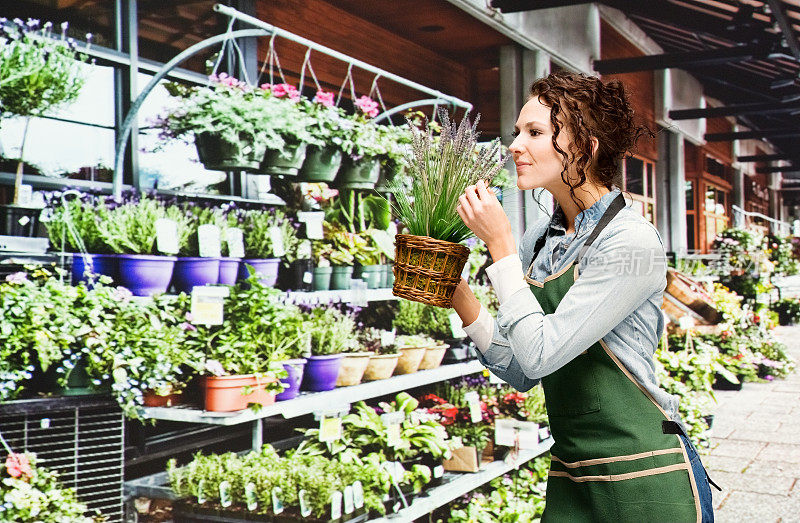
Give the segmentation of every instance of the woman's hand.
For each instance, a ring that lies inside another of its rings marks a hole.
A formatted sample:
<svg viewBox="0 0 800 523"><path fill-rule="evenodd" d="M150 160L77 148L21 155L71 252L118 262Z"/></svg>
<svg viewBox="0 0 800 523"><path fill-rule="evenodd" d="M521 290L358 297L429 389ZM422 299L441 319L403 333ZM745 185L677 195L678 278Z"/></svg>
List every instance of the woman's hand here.
<svg viewBox="0 0 800 523"><path fill-rule="evenodd" d="M516 254L517 250L511 229L511 225L494 192L489 190L485 181L480 179L477 184L468 186L463 195L459 197L459 205L457 209L458 214L475 235L486 243L493 260L497 261L511 254Z"/></svg>

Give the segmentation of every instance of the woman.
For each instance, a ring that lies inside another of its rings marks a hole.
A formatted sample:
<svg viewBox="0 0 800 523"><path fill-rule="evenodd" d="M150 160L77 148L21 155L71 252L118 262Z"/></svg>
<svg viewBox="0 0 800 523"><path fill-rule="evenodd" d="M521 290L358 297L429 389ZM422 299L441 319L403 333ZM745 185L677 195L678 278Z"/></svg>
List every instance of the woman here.
<svg viewBox="0 0 800 523"><path fill-rule="evenodd" d="M544 521L682 521L713 522L713 512L708 478L677 414L677 399L659 388L654 373L653 354L664 327L660 306L666 282L666 258L658 233L652 225L626 205L620 191L612 186L622 157L633 146L641 131L633 122L633 113L621 84L571 73L556 73L535 82L515 127L516 137L509 148L515 160L520 190L547 189L559 203L552 219L540 221L523 235L519 257L508 219L495 196L483 183L468 187L457 210L467 226L485 242L495 263L486 270L501 304L496 321L482 308L462 278L452 302L486 367L519 390L527 390L542 380L554 443Z"/></svg>

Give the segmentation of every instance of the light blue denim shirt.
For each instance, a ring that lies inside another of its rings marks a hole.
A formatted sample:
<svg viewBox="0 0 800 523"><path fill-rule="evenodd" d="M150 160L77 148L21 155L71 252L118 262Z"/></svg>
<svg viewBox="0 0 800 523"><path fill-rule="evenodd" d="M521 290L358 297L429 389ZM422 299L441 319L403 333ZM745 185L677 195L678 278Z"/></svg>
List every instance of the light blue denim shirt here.
<svg viewBox="0 0 800 523"><path fill-rule="evenodd" d="M480 361L496 375L519 390L529 390L543 377L557 370L601 339L638 384L658 403L671 419L681 422L677 413L678 399L659 388L654 371L654 353L665 325L661 307L666 281L666 256L658 231L630 206L626 206L608 224L580 260L578 277L553 314L545 315L528 286L517 290L500 305L489 346L478 351ZM557 209L552 218L539 221L524 234L520 247L520 258L526 275L539 282L571 265L597 222L620 191L616 188L575 218L577 233L566 234L562 210ZM536 240L546 232L547 239L536 259L532 260ZM520 276L504 274L506 278Z"/></svg>

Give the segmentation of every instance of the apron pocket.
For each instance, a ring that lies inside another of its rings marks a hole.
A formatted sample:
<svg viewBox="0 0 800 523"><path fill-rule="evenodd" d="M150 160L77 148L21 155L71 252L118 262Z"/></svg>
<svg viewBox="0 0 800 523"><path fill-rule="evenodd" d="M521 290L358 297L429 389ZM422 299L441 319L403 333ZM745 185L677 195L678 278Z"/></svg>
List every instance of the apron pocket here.
<svg viewBox="0 0 800 523"><path fill-rule="evenodd" d="M670 472L611 482L620 522L644 522L667 521L678 523L685 522L695 522L697 518L697 508L692 490L688 470L676 470Z"/></svg>
<svg viewBox="0 0 800 523"><path fill-rule="evenodd" d="M566 417L598 412L601 407L597 383L590 354L583 354L578 356L555 373L554 380L547 376L542 379L546 402L547 412L550 417Z"/></svg>

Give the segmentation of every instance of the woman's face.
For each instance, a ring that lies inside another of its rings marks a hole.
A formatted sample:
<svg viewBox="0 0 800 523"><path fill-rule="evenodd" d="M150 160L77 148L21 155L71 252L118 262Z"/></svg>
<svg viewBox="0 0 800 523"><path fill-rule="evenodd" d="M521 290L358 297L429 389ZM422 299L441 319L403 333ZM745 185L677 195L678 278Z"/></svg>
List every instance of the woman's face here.
<svg viewBox="0 0 800 523"><path fill-rule="evenodd" d="M515 162L518 177L517 185L520 190L527 190L537 188L544 188L552 192L559 186L565 185L560 175L563 169L562 157L555 149L552 142L553 130L550 119L551 115L551 109L544 105L534 96L522 108L515 126L516 137L509 148ZM567 131L562 127L557 140L558 145L565 151L569 151L569 137Z"/></svg>

